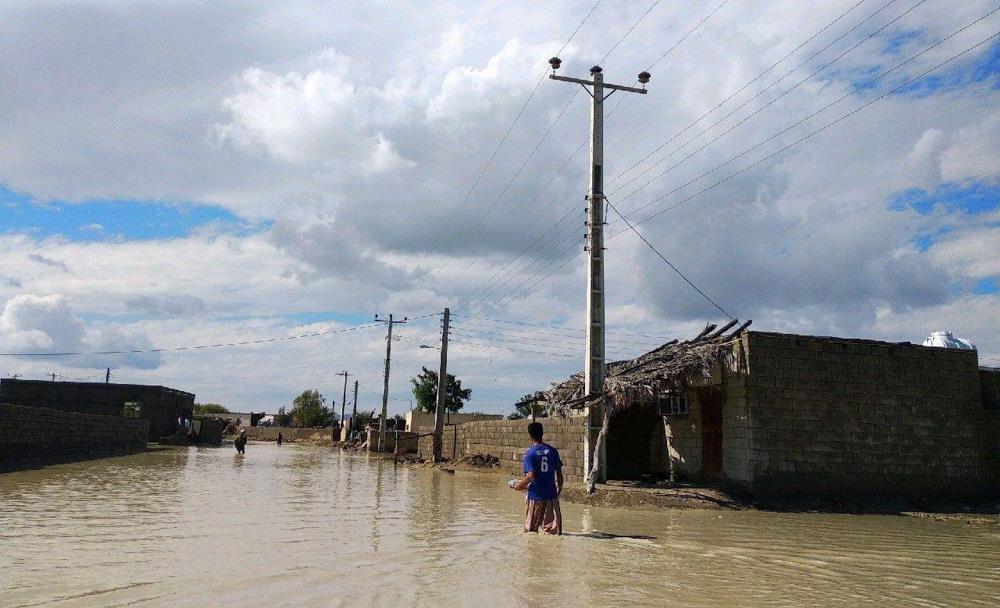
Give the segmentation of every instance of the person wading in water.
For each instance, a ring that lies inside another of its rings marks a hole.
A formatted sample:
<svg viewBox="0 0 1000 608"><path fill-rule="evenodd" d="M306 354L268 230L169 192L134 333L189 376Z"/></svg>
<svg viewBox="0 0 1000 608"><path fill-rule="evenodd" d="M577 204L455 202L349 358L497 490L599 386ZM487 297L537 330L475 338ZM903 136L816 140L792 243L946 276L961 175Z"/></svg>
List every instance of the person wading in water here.
<svg viewBox="0 0 1000 608"><path fill-rule="evenodd" d="M533 445L525 452L523 463L525 476L522 480L511 483L511 488L517 491L527 490L525 518L525 532L543 531L548 534L562 535L562 517L558 498L563 487L562 463L557 449L543 442L543 427L541 423L533 422L528 425L527 430Z"/></svg>
<svg viewBox="0 0 1000 608"><path fill-rule="evenodd" d="M246 429L241 429L240 433L234 441L234 444L238 454L245 454L245 448L247 441Z"/></svg>

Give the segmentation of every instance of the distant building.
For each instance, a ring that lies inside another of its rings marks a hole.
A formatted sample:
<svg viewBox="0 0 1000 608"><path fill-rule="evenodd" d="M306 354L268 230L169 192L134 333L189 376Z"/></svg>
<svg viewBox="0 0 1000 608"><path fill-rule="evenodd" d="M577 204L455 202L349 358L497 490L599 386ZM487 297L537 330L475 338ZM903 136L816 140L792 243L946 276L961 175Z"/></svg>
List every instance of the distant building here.
<svg viewBox="0 0 1000 608"><path fill-rule="evenodd" d="M406 412L405 417L405 430L408 432L425 433L434 431L435 425L435 413L421 410L411 410ZM468 422L487 420L499 420L503 419L503 415L496 415L477 413L446 413L445 420L445 424L460 424Z"/></svg>
<svg viewBox="0 0 1000 608"><path fill-rule="evenodd" d="M161 386L107 383L65 382L13 379L1 379L0 384L0 403L113 416L123 416L127 410L129 416L143 418L149 421L149 441L157 441L161 437L173 434L178 428L177 417L192 418L195 394Z"/></svg>

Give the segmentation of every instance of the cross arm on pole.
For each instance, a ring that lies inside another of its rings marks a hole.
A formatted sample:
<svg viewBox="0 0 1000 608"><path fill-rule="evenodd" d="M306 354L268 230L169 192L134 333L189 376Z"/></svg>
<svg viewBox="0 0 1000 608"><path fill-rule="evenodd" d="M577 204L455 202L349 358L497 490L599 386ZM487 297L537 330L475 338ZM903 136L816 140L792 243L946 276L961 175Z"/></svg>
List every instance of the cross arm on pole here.
<svg viewBox="0 0 1000 608"><path fill-rule="evenodd" d="M608 83L604 82L602 86L606 89L618 90L643 94L647 94L647 89L641 88L633 87ZM586 86L591 86L594 82L590 80L563 76L552 74L548 78L555 80L570 82L580 84Z"/></svg>

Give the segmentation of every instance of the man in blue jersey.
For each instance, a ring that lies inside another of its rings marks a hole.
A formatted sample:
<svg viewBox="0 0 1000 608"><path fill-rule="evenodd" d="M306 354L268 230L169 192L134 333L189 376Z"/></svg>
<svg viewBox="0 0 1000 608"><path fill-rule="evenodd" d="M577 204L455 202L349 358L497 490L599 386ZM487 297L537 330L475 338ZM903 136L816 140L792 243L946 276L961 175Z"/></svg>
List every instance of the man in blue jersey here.
<svg viewBox="0 0 1000 608"><path fill-rule="evenodd" d="M527 490L525 520L525 532L543 531L548 534L562 534L562 521L560 507L558 498L563 486L562 464L558 451L553 447L543 442L543 427L541 423L531 422L527 428L532 445L525 453L523 462L525 477L511 486L514 490L521 491Z"/></svg>

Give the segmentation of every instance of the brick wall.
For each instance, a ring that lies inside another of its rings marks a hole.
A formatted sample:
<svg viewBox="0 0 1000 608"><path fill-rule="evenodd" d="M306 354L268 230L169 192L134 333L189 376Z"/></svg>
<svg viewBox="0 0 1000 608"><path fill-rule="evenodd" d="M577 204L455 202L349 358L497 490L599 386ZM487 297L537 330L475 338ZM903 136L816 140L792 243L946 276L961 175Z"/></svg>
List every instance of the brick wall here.
<svg viewBox="0 0 1000 608"><path fill-rule="evenodd" d="M729 394L733 409L743 412L744 402L749 419L744 433L729 437L729 473L737 478L744 467L755 492L876 493L973 495L995 492L1000 473L995 442L1000 427L994 412L983 408L976 352L874 342L751 332L746 339L749 369L744 392ZM746 446L744 462L739 458L740 445Z"/></svg>
<svg viewBox="0 0 1000 608"><path fill-rule="evenodd" d="M276 441L279 431L282 435L283 442L294 442L303 440L318 441L328 441L332 442L334 428L309 428L287 427L245 427L247 432L248 439L255 441ZM339 431L337 434L339 439Z"/></svg>
<svg viewBox="0 0 1000 608"><path fill-rule="evenodd" d="M522 475L522 457L530 442L527 433L528 420L490 420L465 423L447 428L444 435L444 456L452 459L455 455L452 451L453 444L458 457L477 454L491 454L500 458L502 469L512 475ZM583 448L585 421L582 417L568 418L545 418L538 420L544 425L545 441L558 449L564 464L564 476L569 483L583 481ZM418 450L422 457L428 458L432 453L432 437L420 437Z"/></svg>
<svg viewBox="0 0 1000 608"><path fill-rule="evenodd" d="M0 404L0 462L9 463L31 458L40 458L56 460L82 459L88 456L116 453L133 453L145 450L148 430L148 420L70 412L45 408Z"/></svg>

